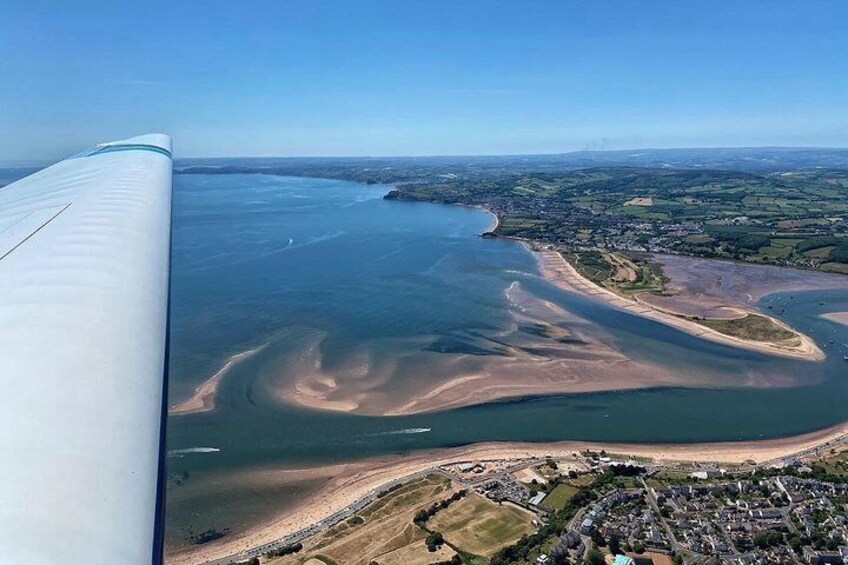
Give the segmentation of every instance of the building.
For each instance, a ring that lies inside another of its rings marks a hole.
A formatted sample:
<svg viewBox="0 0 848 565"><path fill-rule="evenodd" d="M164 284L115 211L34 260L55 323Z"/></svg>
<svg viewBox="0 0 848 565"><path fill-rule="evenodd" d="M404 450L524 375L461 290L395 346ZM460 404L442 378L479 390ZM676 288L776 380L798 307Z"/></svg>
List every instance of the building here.
<svg viewBox="0 0 848 565"><path fill-rule="evenodd" d="M541 554L535 561L535 565L548 565L551 563L551 559L545 554Z"/></svg>
<svg viewBox="0 0 848 565"><path fill-rule="evenodd" d="M538 506L546 496L548 494L543 491L540 491L529 500L529 504Z"/></svg>
<svg viewBox="0 0 848 565"><path fill-rule="evenodd" d="M572 531L568 531L560 537L561 541L567 548L572 549L577 547L581 542L581 540L578 534Z"/></svg>

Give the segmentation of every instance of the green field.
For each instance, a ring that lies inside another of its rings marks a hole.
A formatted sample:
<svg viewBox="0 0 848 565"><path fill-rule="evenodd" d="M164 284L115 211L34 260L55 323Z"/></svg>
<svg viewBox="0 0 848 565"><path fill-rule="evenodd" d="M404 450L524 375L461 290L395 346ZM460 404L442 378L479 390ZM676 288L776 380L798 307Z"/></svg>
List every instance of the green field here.
<svg viewBox="0 0 848 565"><path fill-rule="evenodd" d="M605 251L590 251L580 253L563 253L563 257L577 269L580 274L595 283L625 297L631 298L636 294L644 292L662 293L667 278L658 264L636 259L622 254Z"/></svg>
<svg viewBox="0 0 848 565"><path fill-rule="evenodd" d="M472 554L490 557L502 547L513 543L526 534L533 532L532 515L511 505L499 505L477 495L470 495L436 514L427 524L430 529L442 533L447 541L459 548Z"/></svg>
<svg viewBox="0 0 848 565"><path fill-rule="evenodd" d="M843 451L837 455L825 459L817 465L823 468L829 474L845 478L848 477L848 451Z"/></svg>
<svg viewBox="0 0 848 565"><path fill-rule="evenodd" d="M693 320L703 325L724 334L743 339L764 342L781 342L795 338L796 334L776 324L770 318L754 314L750 314L742 318L736 319L699 319Z"/></svg>
<svg viewBox="0 0 848 565"><path fill-rule="evenodd" d="M542 505L554 509L562 509L578 490L578 488L566 483L561 483L555 487L553 491L546 496L542 502Z"/></svg>
<svg viewBox="0 0 848 565"><path fill-rule="evenodd" d="M831 272L843 274L848 274L848 264L842 263L833 262L829 262L821 265L820 270L827 272Z"/></svg>

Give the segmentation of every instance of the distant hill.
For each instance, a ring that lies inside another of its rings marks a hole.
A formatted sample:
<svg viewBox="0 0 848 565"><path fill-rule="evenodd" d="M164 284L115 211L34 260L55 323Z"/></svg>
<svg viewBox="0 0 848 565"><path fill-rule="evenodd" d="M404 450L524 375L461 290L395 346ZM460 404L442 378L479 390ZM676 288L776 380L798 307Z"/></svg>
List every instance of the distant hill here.
<svg viewBox="0 0 848 565"><path fill-rule="evenodd" d="M653 149L604 151L581 151L557 154L490 156L375 157L325 157L186 159L178 159L175 165L179 172L249 172L261 169L300 174L309 171L339 171L352 168L367 169L373 172L391 170L439 169L443 172L493 172L555 172L603 166L620 166L662 168L700 168L757 172L769 172L821 168L848 169L848 148L800 148L767 147L763 148L709 148Z"/></svg>

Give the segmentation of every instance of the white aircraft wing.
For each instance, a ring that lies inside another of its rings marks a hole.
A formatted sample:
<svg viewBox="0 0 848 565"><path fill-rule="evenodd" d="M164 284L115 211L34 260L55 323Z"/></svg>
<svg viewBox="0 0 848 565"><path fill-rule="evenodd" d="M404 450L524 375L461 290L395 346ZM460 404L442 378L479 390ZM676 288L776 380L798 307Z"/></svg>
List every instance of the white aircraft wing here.
<svg viewBox="0 0 848 565"><path fill-rule="evenodd" d="M161 561L161 517L164 486L162 457L164 437L171 201L171 141L167 135L153 134L97 146L0 189L0 531L0 563L64 564L148 563Z"/></svg>

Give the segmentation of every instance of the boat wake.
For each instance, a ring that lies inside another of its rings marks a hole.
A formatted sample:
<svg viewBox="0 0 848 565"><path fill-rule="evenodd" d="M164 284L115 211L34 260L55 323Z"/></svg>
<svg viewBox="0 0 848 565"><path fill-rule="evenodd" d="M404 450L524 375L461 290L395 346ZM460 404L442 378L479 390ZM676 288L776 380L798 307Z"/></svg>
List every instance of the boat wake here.
<svg viewBox="0 0 848 565"><path fill-rule="evenodd" d="M395 430L377 433L372 435L376 436L397 435L417 434L430 432L433 428L406 428L408 429Z"/></svg>
<svg viewBox="0 0 848 565"><path fill-rule="evenodd" d="M186 454L201 453L213 453L222 451L218 448L210 447L192 447L194 448L177 449L168 451L168 457L180 457Z"/></svg>

